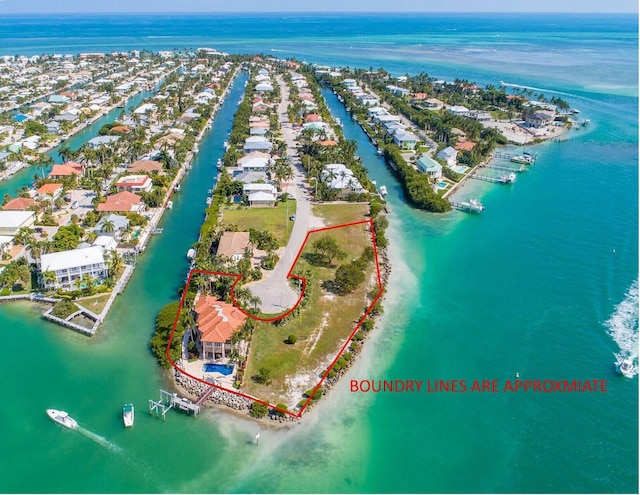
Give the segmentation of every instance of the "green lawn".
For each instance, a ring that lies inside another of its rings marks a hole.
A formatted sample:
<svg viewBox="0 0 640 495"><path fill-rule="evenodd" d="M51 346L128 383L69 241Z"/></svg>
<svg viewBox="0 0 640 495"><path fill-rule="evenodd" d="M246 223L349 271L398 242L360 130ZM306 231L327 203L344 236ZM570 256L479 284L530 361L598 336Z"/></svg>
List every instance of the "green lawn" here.
<svg viewBox="0 0 640 495"><path fill-rule="evenodd" d="M315 216L323 218L326 226L340 225L369 219L368 215L369 211L369 205L362 203L348 203L346 204L316 204L312 206L312 211Z"/></svg>
<svg viewBox="0 0 640 495"><path fill-rule="evenodd" d="M96 314L100 314L104 308L111 294L109 293L96 296L89 296L89 297L76 300L76 304L85 308Z"/></svg>
<svg viewBox="0 0 640 495"><path fill-rule="evenodd" d="M369 303L367 295L375 286L375 263L371 262L366 270L367 280L360 287L350 294L341 297L322 288L323 282L334 280L336 269L342 261L334 260L331 267L311 265L305 255L313 253L312 244L317 237L328 234L333 235L347 254L346 261L358 257L366 245L371 245L371 236L364 224L311 235L294 272L312 269L314 279L308 284L309 302L299 315L283 325L260 323L254 332L244 383L246 392L274 403L284 403L293 408L305 390L300 389L295 403L287 403L288 389L287 382L298 373L314 374L317 369L321 371L335 356L353 330ZM262 368L270 369L271 385L260 384L251 379ZM291 333L297 337L296 345L285 343ZM336 218L345 218L336 213ZM317 375L314 385L320 379Z"/></svg>
<svg viewBox="0 0 640 495"><path fill-rule="evenodd" d="M273 208L250 208L245 206L224 208L222 210L222 220L221 225L227 226L234 225L238 226L239 231L247 231L251 228L261 231L267 231L275 235L281 247L287 244L293 226L293 222L289 220L289 216L295 214L296 206L295 200L290 200L286 202L279 202L277 206Z"/></svg>

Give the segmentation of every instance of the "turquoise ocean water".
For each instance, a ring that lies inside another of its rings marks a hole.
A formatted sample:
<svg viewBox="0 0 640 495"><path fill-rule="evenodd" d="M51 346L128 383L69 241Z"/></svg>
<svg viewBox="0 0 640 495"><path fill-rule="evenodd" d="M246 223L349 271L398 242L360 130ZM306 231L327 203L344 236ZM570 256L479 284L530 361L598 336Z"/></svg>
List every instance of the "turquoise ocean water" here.
<svg viewBox="0 0 640 495"><path fill-rule="evenodd" d="M444 79L465 78L483 85L501 80L567 99L592 125L572 134L570 141L538 145L539 161L511 187L469 183L460 194L480 196L487 209L479 217L455 212L439 216L413 210L404 204L400 188L330 92L325 94L331 109L344 123L346 136L355 140L372 177L389 189L393 269L385 302L386 312L348 378L289 432L262 429L259 447L251 442L259 426L213 409L194 419L170 412L165 423L144 413L148 401L166 384L147 348L156 311L176 295L187 269L185 253L196 238L204 204L243 83L238 79L164 223L164 233L152 241L127 289L97 337L89 339L41 321L37 308L24 304L0 305L0 327L5 345L0 367L4 403L0 410L0 492L636 492L638 488L638 380L615 376L615 353L637 358L638 302L638 23L634 16L451 15L447 16L309 16L281 14L260 16L0 17L0 54L58 53L210 46L229 52L260 52L325 64L388 68L394 75L422 72ZM504 394L438 393L361 395L350 393L347 379L512 380L517 371L523 379L608 379L607 394ZM58 429L43 413L47 407L66 409L82 424L80 432ZM122 403L134 401L139 411L133 431L123 431L120 414ZM28 182L33 170L0 184L3 193Z"/></svg>

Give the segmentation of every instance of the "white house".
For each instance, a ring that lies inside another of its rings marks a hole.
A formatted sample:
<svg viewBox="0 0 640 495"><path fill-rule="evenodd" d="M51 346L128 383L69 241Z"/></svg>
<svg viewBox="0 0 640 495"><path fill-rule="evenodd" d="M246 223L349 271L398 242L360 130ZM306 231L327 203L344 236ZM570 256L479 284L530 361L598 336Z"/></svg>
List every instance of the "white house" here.
<svg viewBox="0 0 640 495"><path fill-rule="evenodd" d="M129 175L119 179L117 183L115 184L118 192L127 191L135 193L146 192L151 191L153 185L150 177L146 175Z"/></svg>
<svg viewBox="0 0 640 495"><path fill-rule="evenodd" d="M259 183L252 183L243 185L243 192L247 198L248 206L255 207L274 207L277 197L277 190L275 186L271 184Z"/></svg>
<svg viewBox="0 0 640 495"><path fill-rule="evenodd" d="M55 283L49 282L45 282L45 287L58 286L70 288L75 287L77 281L81 279L84 275L88 275L93 278L102 279L106 278L108 274L108 267L105 261L103 248L99 246L93 246L86 248L59 252L55 253L42 254L40 264L40 272L41 276L46 272L53 272L55 276Z"/></svg>
<svg viewBox="0 0 640 495"><path fill-rule="evenodd" d="M322 172L322 176L329 189L336 190L338 191L340 197L344 197L352 193L363 193L366 191L354 175L352 170L348 168L343 164L327 164Z"/></svg>
<svg viewBox="0 0 640 495"><path fill-rule="evenodd" d="M33 226L36 220L34 211L0 211L0 235L14 237L21 228L28 228Z"/></svg>
<svg viewBox="0 0 640 495"><path fill-rule="evenodd" d="M457 153L459 152L452 147L448 146L442 150L436 155L438 159L444 160L449 168L454 167L457 163Z"/></svg>
<svg viewBox="0 0 640 495"><path fill-rule="evenodd" d="M272 149L272 144L269 140L264 137L260 136L252 136L247 138L244 145L244 149L245 153L250 153L254 151L268 151Z"/></svg>

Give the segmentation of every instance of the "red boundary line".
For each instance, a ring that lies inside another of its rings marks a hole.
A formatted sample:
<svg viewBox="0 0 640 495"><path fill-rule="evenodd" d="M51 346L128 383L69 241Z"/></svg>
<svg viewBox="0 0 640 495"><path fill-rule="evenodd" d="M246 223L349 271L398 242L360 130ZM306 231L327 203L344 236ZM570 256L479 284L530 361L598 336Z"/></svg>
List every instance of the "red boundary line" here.
<svg viewBox="0 0 640 495"><path fill-rule="evenodd" d="M173 324L165 354L174 369L185 375L199 382L262 404L268 407L299 419L317 391L322 385L331 370L382 295L385 290L382 285L376 238L372 219L349 223L317 229L308 231L304 241L287 275L287 279L293 278L301 281L300 296L293 307L284 313L270 318L262 318L248 313L235 301L234 292L236 284L244 277L240 274L200 270L191 270L188 277ZM293 312L298 306L304 296L306 288L306 278L292 274L296 264L311 234L342 228L368 224L374 251L374 255L377 279L379 290L372 302L367 308L329 366L297 414L290 411L284 411L265 401L241 392L207 382L188 373L179 367L171 359L169 352L179 317L188 291L188 287L194 274L218 275L235 277L236 279L231 288L230 293L233 304L246 316L258 321L271 322L284 318Z"/></svg>

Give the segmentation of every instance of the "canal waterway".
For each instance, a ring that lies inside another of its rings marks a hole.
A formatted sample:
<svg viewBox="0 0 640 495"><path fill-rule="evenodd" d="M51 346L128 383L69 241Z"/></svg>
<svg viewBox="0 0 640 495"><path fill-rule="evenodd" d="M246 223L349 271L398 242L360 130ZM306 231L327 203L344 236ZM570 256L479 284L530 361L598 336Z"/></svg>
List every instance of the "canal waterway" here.
<svg viewBox="0 0 640 495"><path fill-rule="evenodd" d="M48 155L52 157L54 164L64 163L58 152L61 146L67 146L72 150L76 150L91 139L97 136L100 129L106 124L114 122L125 113L129 113L141 104L141 102L155 94L157 89L149 91L145 90L140 92L129 98L124 108L120 108L116 107L79 132L48 152ZM25 186L30 186L33 182L34 175L47 176L53 165L42 166L34 165L20 171L7 179L0 182L0 198L7 194L15 196L17 191Z"/></svg>
<svg viewBox="0 0 640 495"><path fill-rule="evenodd" d="M181 191L173 196L173 209L167 211L160 225L165 230L151 241L123 295L118 297L107 319L95 337L88 338L44 321L40 317L41 309L24 302L0 306L0 319L6 332L5 359L0 361L4 399L12 407L0 408L0 422L4 429L0 461L5 468L0 480L0 492L126 492L185 491L176 483L195 478L213 463L222 461L219 448L224 442L215 428L201 419L188 418L174 412L168 414L166 423L147 414L149 398L158 399L158 389L169 387L149 350L149 340L154 330L155 316L164 305L176 299L188 269L187 250L197 240L206 205L207 192L215 182L217 161L224 153L223 143L230 131L237 104L243 94L247 75L240 72L216 117L213 126L205 135L191 169L182 182ZM76 418L82 427L80 431L65 430L52 423L44 413L47 408L64 409ZM126 402L134 402L137 411L134 429L127 431L122 426L121 407ZM174 448L192 448L186 438L200 438L206 434L211 441L198 445L187 463L181 461L183 454ZM181 465L178 479L170 476L173 465ZM32 475L36 466L39 475Z"/></svg>

